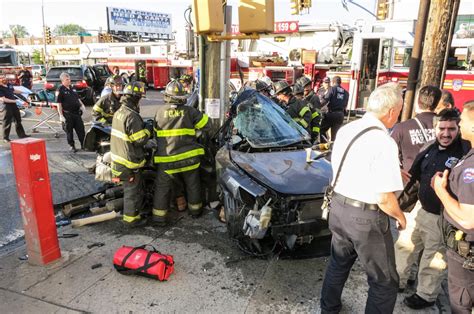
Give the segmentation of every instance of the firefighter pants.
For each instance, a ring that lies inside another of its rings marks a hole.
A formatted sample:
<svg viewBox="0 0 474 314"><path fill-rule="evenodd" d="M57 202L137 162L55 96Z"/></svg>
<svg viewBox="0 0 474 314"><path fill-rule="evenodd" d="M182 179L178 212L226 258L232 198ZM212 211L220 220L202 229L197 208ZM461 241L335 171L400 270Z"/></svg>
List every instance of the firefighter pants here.
<svg viewBox="0 0 474 314"><path fill-rule="evenodd" d="M428 302L432 302L436 300L438 295L441 291L441 284L446 275L446 249L443 243L440 224L441 220L440 215L435 215L424 210L418 202L417 206L420 210L414 211L416 215L411 215L413 212L407 215L407 226L405 230L401 231L395 245L395 253L397 269L400 280L400 288L404 288L410 275L410 270L412 266L417 260L421 253L418 272L418 283L416 293Z"/></svg>
<svg viewBox="0 0 474 314"><path fill-rule="evenodd" d="M82 149L84 144L85 132L84 124L80 114L73 113L69 112L64 112L64 116L66 120L64 128L67 136L67 140L68 144L72 147L75 147L73 131L75 130Z"/></svg>
<svg viewBox="0 0 474 314"><path fill-rule="evenodd" d="M26 136L24 129L21 122L21 116L20 111L16 105L17 104L5 104L2 128L3 126L3 139L9 139L12 122L15 122L16 133L19 138L22 138Z"/></svg>
<svg viewBox="0 0 474 314"><path fill-rule="evenodd" d="M158 172L155 181L153 208L153 214L157 216L165 216L169 208L171 197L176 194L172 190L175 185L174 179L183 183L189 210L191 212L200 212L202 208L201 193L201 185L200 181L199 168L189 171L172 174L166 174L164 166L158 165Z"/></svg>
<svg viewBox="0 0 474 314"><path fill-rule="evenodd" d="M459 255L451 249L447 249L448 273L448 289L450 302L452 313L456 314L460 313L465 314L471 313L474 306L474 271L463 268L464 258Z"/></svg>
<svg viewBox="0 0 474 314"><path fill-rule="evenodd" d="M140 212L142 211L144 194L143 180L142 171L138 170L133 171L131 170L126 170L119 176L123 182L124 200L123 220L131 223L135 221L140 219Z"/></svg>

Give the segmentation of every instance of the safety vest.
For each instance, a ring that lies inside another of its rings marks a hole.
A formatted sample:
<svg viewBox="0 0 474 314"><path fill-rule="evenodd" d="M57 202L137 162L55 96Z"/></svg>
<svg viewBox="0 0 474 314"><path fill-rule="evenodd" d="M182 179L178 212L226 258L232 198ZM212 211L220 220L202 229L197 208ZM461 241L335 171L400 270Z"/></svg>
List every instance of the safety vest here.
<svg viewBox="0 0 474 314"><path fill-rule="evenodd" d="M155 117L155 134L158 144L158 148L154 158L154 162L164 167L166 173L172 174L189 171L199 168L200 164L200 156L205 154L205 150L197 143L196 136L196 132L200 130L205 132L208 128L208 116L195 108L183 105L173 104L166 104L158 107Z"/></svg>
<svg viewBox="0 0 474 314"><path fill-rule="evenodd" d="M133 105L126 100L121 100L122 105L117 112L113 115L111 138L111 156L113 164L113 174L118 177L121 173L124 167L128 169L139 169L145 165L145 155L143 146L144 146L150 137L150 132L144 128L144 124L142 119L138 112L133 109Z"/></svg>
<svg viewBox="0 0 474 314"><path fill-rule="evenodd" d="M104 96L99 99L92 109L93 110L92 114L98 122L107 123L111 125L114 113L120 108L120 99L116 97L113 93Z"/></svg>

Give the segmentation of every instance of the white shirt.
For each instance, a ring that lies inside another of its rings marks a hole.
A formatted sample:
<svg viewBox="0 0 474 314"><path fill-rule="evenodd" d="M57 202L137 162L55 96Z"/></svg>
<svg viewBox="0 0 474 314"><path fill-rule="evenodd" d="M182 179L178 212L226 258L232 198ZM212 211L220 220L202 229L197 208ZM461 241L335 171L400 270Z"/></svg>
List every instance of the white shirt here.
<svg viewBox="0 0 474 314"><path fill-rule="evenodd" d="M398 158L398 148L394 140L390 137L386 128L372 113L368 112L360 119L343 126L338 132L332 153L331 161L333 172L333 181L334 181L343 155L351 140L361 131L371 126L377 126L383 130L371 130L359 137L350 148L345 160L335 187L335 192L356 200L371 204L377 204L377 194L382 193L399 191L403 189L403 185Z"/></svg>

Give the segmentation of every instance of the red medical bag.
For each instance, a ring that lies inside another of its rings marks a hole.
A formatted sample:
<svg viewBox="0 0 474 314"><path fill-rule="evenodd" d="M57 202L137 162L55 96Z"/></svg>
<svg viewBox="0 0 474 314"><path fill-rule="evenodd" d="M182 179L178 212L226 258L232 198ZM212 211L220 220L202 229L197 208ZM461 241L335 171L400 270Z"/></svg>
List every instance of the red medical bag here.
<svg viewBox="0 0 474 314"><path fill-rule="evenodd" d="M173 272L174 270L174 261L172 255L166 255L162 254L151 245L152 250L147 250L144 248L148 245L144 245L137 247L123 246L114 253L113 263L115 268L120 274L129 275L135 274L157 279L160 281L166 281Z"/></svg>

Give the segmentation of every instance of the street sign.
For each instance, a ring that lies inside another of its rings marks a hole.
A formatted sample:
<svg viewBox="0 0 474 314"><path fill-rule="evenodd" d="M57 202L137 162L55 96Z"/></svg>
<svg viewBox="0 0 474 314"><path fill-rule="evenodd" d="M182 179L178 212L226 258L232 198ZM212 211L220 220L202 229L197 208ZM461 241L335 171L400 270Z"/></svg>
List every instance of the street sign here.
<svg viewBox="0 0 474 314"><path fill-rule="evenodd" d="M274 39L275 42L284 42L286 41L286 37L284 36L275 36Z"/></svg>

